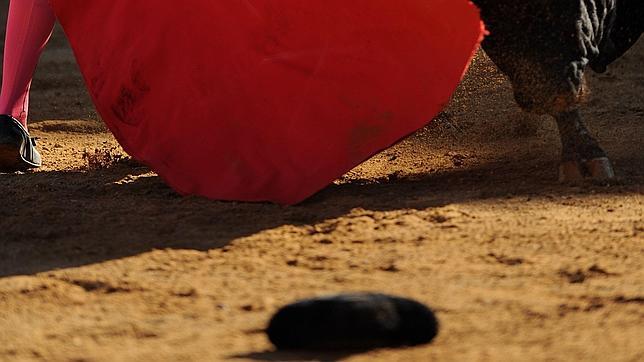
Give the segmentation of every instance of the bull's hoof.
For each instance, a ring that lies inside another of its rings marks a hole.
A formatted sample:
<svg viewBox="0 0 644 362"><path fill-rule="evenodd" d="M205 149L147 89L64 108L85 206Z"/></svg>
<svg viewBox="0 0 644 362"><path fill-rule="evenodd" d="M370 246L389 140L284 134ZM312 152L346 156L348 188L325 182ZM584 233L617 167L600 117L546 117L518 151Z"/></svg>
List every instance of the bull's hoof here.
<svg viewBox="0 0 644 362"><path fill-rule="evenodd" d="M585 178L579 164L575 161L565 161L560 164L559 171L559 182L564 183L576 183L581 181Z"/></svg>
<svg viewBox="0 0 644 362"><path fill-rule="evenodd" d="M606 157L602 157L600 158L596 158L585 162L584 166L588 172L590 178L600 181L605 180L610 180L615 178L615 174L610 160Z"/></svg>
<svg viewBox="0 0 644 362"><path fill-rule="evenodd" d="M559 181L563 183L578 183L585 180L602 181L611 180L615 179L615 174L610 160L606 157L602 157L580 162L574 161L565 161L560 164L559 171Z"/></svg>

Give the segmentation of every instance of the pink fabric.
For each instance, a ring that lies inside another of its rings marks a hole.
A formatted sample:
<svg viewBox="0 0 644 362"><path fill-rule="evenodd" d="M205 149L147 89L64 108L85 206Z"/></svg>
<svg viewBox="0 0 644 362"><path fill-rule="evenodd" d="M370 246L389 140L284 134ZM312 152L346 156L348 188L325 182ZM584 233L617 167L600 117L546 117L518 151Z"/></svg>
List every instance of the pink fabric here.
<svg viewBox="0 0 644 362"><path fill-rule="evenodd" d="M8 16L4 55L2 85L0 96L0 114L10 114L26 126L28 113L29 91L33 75L41 53L51 35L56 18L48 0L12 0L10 4Z"/></svg>

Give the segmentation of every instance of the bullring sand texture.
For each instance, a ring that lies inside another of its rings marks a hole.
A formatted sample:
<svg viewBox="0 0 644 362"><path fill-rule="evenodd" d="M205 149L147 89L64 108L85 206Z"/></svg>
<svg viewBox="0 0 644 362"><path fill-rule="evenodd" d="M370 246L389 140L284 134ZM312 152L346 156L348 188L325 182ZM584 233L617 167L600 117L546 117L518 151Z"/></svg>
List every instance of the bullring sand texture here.
<svg viewBox="0 0 644 362"><path fill-rule="evenodd" d="M555 127L550 119L523 115L514 104L507 84L485 57L480 56L450 107L433 125L368 161L301 206L286 208L262 204L223 203L175 196L152 172L120 157L122 152L95 116L65 39L57 31L34 81L32 132L39 137L46 167L36 173L1 176L0 251L0 360L92 361L145 360L345 360L349 361L502 360L594 360L635 361L644 359L644 214L644 97L644 42L603 75L589 77L594 92L585 111L588 122L616 163L621 182L611 187L599 185L561 186L555 183L559 148ZM432 345L403 350L384 350L352 355L300 355L273 353L261 330L278 307L295 299L344 291L377 291L415 298L435 308L443 329Z"/></svg>

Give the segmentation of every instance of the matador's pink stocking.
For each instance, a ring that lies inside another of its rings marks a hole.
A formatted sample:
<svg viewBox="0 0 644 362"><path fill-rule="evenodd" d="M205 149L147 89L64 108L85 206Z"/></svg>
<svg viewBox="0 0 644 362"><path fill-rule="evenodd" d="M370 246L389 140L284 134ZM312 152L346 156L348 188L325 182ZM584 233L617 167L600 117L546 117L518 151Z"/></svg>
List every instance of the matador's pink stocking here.
<svg viewBox="0 0 644 362"><path fill-rule="evenodd" d="M3 66L2 86L0 94L0 114L10 115L17 119L26 126L28 113L29 91L32 79L39 57L51 34L56 18L47 0L11 0L9 8Z"/></svg>

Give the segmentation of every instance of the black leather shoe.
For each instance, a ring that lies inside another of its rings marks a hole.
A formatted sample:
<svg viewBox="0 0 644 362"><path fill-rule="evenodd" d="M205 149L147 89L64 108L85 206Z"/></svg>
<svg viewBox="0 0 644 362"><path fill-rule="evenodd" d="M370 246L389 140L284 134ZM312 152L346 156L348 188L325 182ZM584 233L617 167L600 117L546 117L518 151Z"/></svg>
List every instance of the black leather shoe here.
<svg viewBox="0 0 644 362"><path fill-rule="evenodd" d="M6 172L23 171L28 169L37 168L42 165L41 156L35 147L36 144L34 139L30 137L28 132L25 128L19 121L12 117L7 115L0 115L0 172Z"/></svg>

